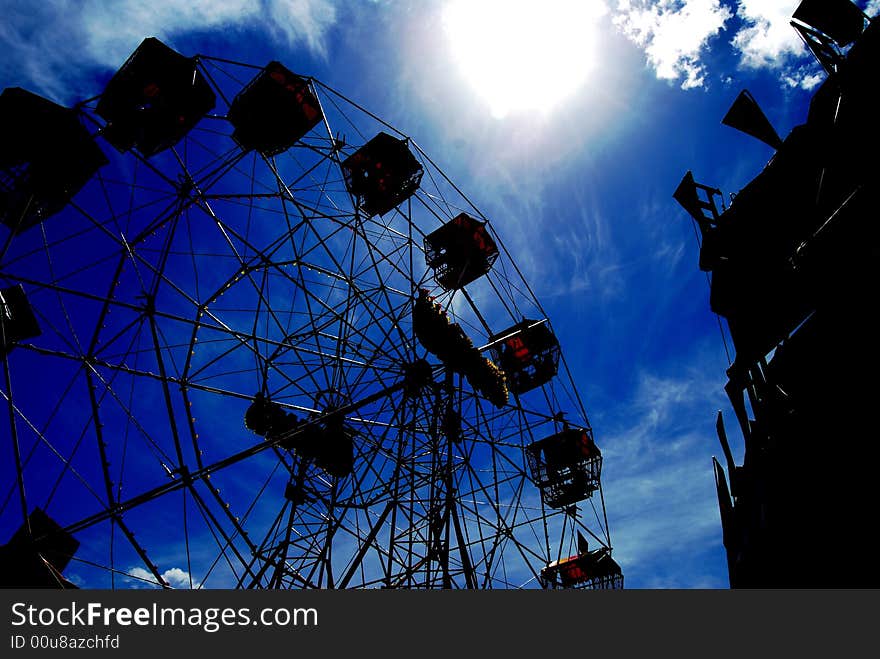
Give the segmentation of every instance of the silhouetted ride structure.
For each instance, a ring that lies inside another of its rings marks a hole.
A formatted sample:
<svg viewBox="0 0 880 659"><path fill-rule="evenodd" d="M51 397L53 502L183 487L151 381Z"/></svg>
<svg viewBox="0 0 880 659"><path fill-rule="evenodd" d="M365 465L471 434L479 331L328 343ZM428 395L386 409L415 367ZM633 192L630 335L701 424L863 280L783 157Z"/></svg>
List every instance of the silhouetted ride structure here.
<svg viewBox="0 0 880 659"><path fill-rule="evenodd" d="M878 587L880 578L871 525L878 499L873 479L878 456L875 406L878 393L876 335L870 300L877 296L878 230L876 211L878 137L874 125L880 106L874 87L880 61L880 21L871 21L849 0L826 2L804 0L794 13L792 24L829 76L813 95L806 120L781 140L749 93L741 93L723 122L768 143L776 152L763 171L734 196L729 206L718 209L719 189L698 183L688 171L674 195L696 222L701 236L700 268L711 273L710 308L725 318L736 352L725 387L745 442L742 465L736 465L720 411L716 422L727 470L715 459L715 472L731 587Z"/></svg>
<svg viewBox="0 0 880 659"><path fill-rule="evenodd" d="M412 140L325 84L273 61L262 67L208 56L186 56L148 37L112 77L99 95L67 108L20 88L5 89L0 102L0 347L2 351L3 458L0 464L0 585L23 587L127 588L143 582L164 587L277 588L620 588L623 574L613 559L600 479L601 454L551 323L489 222Z"/></svg>

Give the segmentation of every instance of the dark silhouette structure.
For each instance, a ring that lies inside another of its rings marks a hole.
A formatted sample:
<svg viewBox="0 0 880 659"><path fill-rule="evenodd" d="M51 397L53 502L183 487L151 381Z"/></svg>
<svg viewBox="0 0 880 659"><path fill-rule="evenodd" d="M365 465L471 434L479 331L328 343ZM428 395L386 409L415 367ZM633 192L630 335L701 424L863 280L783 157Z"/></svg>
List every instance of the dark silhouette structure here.
<svg viewBox="0 0 880 659"><path fill-rule="evenodd" d="M348 191L357 201L357 207L368 217L385 214L408 199L417 190L424 170L408 148L407 140L396 138L384 132L380 132L356 152L343 161L341 165Z"/></svg>
<svg viewBox="0 0 880 659"><path fill-rule="evenodd" d="M590 429L567 428L560 432L532 443L527 450L527 457L535 483L541 490L542 498L547 505L556 508L568 506L591 496L599 487L602 459L601 452L595 444Z"/></svg>
<svg viewBox="0 0 880 659"><path fill-rule="evenodd" d="M436 282L445 290L460 289L487 273L498 256L498 249L485 224L464 213L463 212L424 238L425 256L427 265L434 270Z"/></svg>
<svg viewBox="0 0 880 659"><path fill-rule="evenodd" d="M530 391L552 379L557 374L561 350L558 341L550 328L542 321L526 319L492 336L492 355L507 375L508 385L513 393L520 394Z"/></svg>
<svg viewBox="0 0 880 659"><path fill-rule="evenodd" d="M293 73L277 61L272 61L236 96L231 105L227 117L235 128L233 138L245 149L254 149L267 156L276 155L290 148L318 124L323 117L318 100L312 92L307 80Z"/></svg>
<svg viewBox="0 0 880 659"><path fill-rule="evenodd" d="M614 561L600 478L602 456L549 320L487 220L414 142L340 93L273 60L263 67L203 55L187 56L152 37L144 40L98 94L68 109L17 87L0 93L0 411L5 496L0 513L0 588L126 587L135 579L170 589L169 568L185 555L190 587L283 588L623 588L622 568ZM352 132L355 144L333 125Z"/></svg>
<svg viewBox="0 0 880 659"><path fill-rule="evenodd" d="M36 337L41 334L41 330L21 284L0 289L0 355L4 355L12 349L16 342Z"/></svg>
<svg viewBox="0 0 880 659"><path fill-rule="evenodd" d="M69 589L78 587L65 578L62 573L79 547L79 543L73 536L66 532L40 508L35 508L28 517L26 523L22 525L5 545L0 545L0 588L42 588L53 589L58 588Z"/></svg>
<svg viewBox="0 0 880 659"><path fill-rule="evenodd" d="M16 233L23 231L58 213L107 160L88 132L79 122L76 112L21 88L7 88L0 95L0 137L3 147L0 151L0 222Z"/></svg>
<svg viewBox="0 0 880 659"><path fill-rule="evenodd" d="M178 143L215 105L216 97L208 83L197 67L195 59L182 55L155 38L146 38L108 83L95 111L107 121L103 134L104 138L122 152L135 148L145 157L150 157Z"/></svg>
<svg viewBox="0 0 880 659"><path fill-rule="evenodd" d="M604 547L593 550L589 549L588 541L582 534L578 533L578 554L555 561L542 570L542 578L553 587L572 589L623 589L623 575L620 567L612 558L608 549Z"/></svg>
<svg viewBox="0 0 880 659"><path fill-rule="evenodd" d="M880 21L871 22L850 1L818 2L807 0L798 7L792 24L829 75L812 99L806 120L780 141L750 95L742 94L723 121L778 148L764 170L719 210L720 190L696 182L689 171L673 195L699 225L701 235L700 268L711 273L711 309L725 318L736 350L726 389L745 442L743 465L735 465L719 411L717 429L726 464L714 463L731 587L877 587L880 581L872 530L878 496L873 481L878 451L875 417L877 357L872 307L877 298L878 228L876 210L879 138L874 126L880 107L874 88L880 57Z"/></svg>

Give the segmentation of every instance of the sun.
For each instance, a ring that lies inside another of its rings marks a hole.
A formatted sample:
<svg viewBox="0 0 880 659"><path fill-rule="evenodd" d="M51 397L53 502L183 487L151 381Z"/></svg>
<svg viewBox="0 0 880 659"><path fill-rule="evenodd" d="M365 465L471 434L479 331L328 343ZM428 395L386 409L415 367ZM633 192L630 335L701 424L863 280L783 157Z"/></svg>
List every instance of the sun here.
<svg viewBox="0 0 880 659"><path fill-rule="evenodd" d="M606 11L603 0L450 0L443 10L443 25L451 45L453 56L465 77L489 106L492 114L497 118L529 112L547 113L570 96L586 82L596 63L596 41L598 20Z"/></svg>

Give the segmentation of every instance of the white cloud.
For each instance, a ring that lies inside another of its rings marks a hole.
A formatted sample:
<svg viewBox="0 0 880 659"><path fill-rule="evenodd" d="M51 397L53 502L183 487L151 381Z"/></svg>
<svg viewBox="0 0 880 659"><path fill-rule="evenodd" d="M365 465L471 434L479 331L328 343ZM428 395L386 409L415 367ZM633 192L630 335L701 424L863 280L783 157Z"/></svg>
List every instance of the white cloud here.
<svg viewBox="0 0 880 659"><path fill-rule="evenodd" d="M325 34L336 20L335 0L265 0L261 2L246 0L192 0L182 3L171 0L154 0L148 3L137 0L120 0L110 3L99 0L47 0L41 3L33 3L26 0L12 0L4 5L4 20L0 25L0 42L5 58L0 65L0 77L5 85L14 84L28 87L62 102L71 102L94 90L83 91L72 87L77 77L87 75L82 69L95 66L117 68L146 36L153 36L168 41L191 32L263 25L277 39L290 45L302 43L317 55L325 55Z"/></svg>
<svg viewBox="0 0 880 659"><path fill-rule="evenodd" d="M660 79L675 80L682 79L682 89L701 87L705 84L705 71L701 59L711 39L721 31L732 16L730 9L717 0L619 0L613 22L633 42L644 49L648 61Z"/></svg>
<svg viewBox="0 0 880 659"><path fill-rule="evenodd" d="M789 87L802 89L806 91L812 90L825 80L825 76L821 73L817 71L815 66L803 66L795 69L791 69L782 75L782 79Z"/></svg>
<svg viewBox="0 0 880 659"><path fill-rule="evenodd" d="M681 80L681 88L687 89L705 86L706 76L705 58L709 51L711 39L723 30L733 27L734 7L739 26L730 43L743 70L776 70L781 81L790 87L811 91L825 78L820 69L811 59L809 52L790 22L800 0L651 0L618 0L613 22L634 43L643 49L649 62L660 79ZM880 0L857 2L870 17L880 13Z"/></svg>
<svg viewBox="0 0 880 659"><path fill-rule="evenodd" d="M745 22L732 41L734 48L739 52L741 66L752 69L765 68L782 68L791 58L799 58L807 54L802 41L790 24L791 16L799 4L798 0L740 0L737 15Z"/></svg>
<svg viewBox="0 0 880 659"><path fill-rule="evenodd" d="M791 87L811 91L826 78L819 66L812 59L809 52L800 37L790 24L791 18L801 0L739 0L737 14L744 24L732 40L732 45L739 55L740 66L745 69L764 69L777 70L783 83ZM856 3L871 17L880 11L880 0Z"/></svg>
<svg viewBox="0 0 880 659"><path fill-rule="evenodd" d="M174 588L184 588L188 589L191 587L190 574L182 569L174 567L169 569L162 573L162 577L168 585ZM158 586L159 584L153 574L144 568L138 567L134 567L128 570L128 575L134 578L133 585L145 585L149 584ZM192 584L192 588L199 588L199 583L193 579Z"/></svg>

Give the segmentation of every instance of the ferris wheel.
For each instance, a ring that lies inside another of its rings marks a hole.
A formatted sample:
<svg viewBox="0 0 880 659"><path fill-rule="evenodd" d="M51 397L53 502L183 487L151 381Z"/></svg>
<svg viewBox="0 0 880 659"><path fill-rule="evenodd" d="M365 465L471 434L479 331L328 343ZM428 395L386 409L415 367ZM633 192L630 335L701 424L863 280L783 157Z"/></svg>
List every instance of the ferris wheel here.
<svg viewBox="0 0 880 659"><path fill-rule="evenodd" d="M151 37L143 42L98 95L68 109L17 87L0 95L0 268L3 435L0 480L0 574L6 585L126 588L148 585L191 588L618 588L624 584L621 569L613 559L601 483L602 456L550 322L501 241L500 233L414 141L329 86L273 62L261 67L203 55L189 58Z"/></svg>

